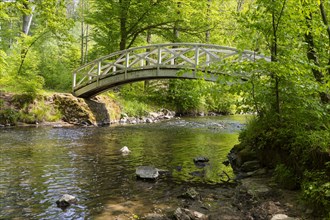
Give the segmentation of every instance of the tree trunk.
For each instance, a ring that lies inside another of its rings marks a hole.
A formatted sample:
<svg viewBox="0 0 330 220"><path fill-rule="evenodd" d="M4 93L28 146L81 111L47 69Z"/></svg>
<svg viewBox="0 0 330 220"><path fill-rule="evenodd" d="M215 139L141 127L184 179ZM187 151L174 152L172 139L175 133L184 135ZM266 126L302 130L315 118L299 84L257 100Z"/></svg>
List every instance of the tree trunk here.
<svg viewBox="0 0 330 220"><path fill-rule="evenodd" d="M88 55L87 57L88 51L88 36L89 28L88 24L85 23L84 14L85 16L85 11L88 10L89 7L88 2L87 0L82 0L81 2L80 0L81 6L81 52L81 64L84 64L88 62Z"/></svg>
<svg viewBox="0 0 330 220"><path fill-rule="evenodd" d="M119 0L120 8L120 41L119 48L120 50L124 50L126 49L127 39L127 17L130 1L120 0Z"/></svg>
<svg viewBox="0 0 330 220"><path fill-rule="evenodd" d="M315 47L314 40L314 38L312 34L312 28L311 23L313 18L311 13L310 16L306 16L306 20L307 26L309 30L308 33L305 34L305 39L307 43L307 56L308 60L314 64L315 66L320 67L320 64ZM318 69L316 68L312 68L312 72L316 81L321 84L324 84L324 76L322 72ZM320 98L322 103L330 103L330 95L324 92L320 92Z"/></svg>
<svg viewBox="0 0 330 220"><path fill-rule="evenodd" d="M213 0L207 0L207 17L208 23L209 23L211 19L210 18L210 13L211 1ZM208 24L208 29L205 34L205 38L207 44L208 43L210 42L210 24Z"/></svg>
<svg viewBox="0 0 330 220"><path fill-rule="evenodd" d="M81 65L85 64L84 63L85 58L84 57L84 36L85 38L84 33L84 13L83 15L84 11L83 13L84 7L84 1L81 1L82 9L82 13L81 28Z"/></svg>
<svg viewBox="0 0 330 220"><path fill-rule="evenodd" d="M328 38L328 65L327 70L329 77L330 75L330 26L328 22L326 11L324 7L323 0L321 0L320 3L320 11L322 18L323 22L327 29L325 30L327 30Z"/></svg>
<svg viewBox="0 0 330 220"><path fill-rule="evenodd" d="M178 18L177 21L175 21L173 32L174 36L174 43L179 41L179 21L180 19ZM177 5L177 9L178 7L177 14L179 18L180 13L181 3L181 2L178 2Z"/></svg>
<svg viewBox="0 0 330 220"><path fill-rule="evenodd" d="M84 56L85 60L85 63L89 62L88 61L88 45L89 31L89 26L87 23L85 30L86 30L85 37L85 58Z"/></svg>
<svg viewBox="0 0 330 220"><path fill-rule="evenodd" d="M33 11L34 13L35 6L32 6L31 9L31 14L25 14L24 12L22 19L22 32L27 35L29 34L29 31L31 26L33 15ZM30 9L29 5L30 1L23 4L25 10L29 10Z"/></svg>
<svg viewBox="0 0 330 220"><path fill-rule="evenodd" d="M278 40L277 35L277 31L278 23L276 23L275 13L275 9L273 9L272 16L272 24L273 32L271 48L271 62L277 62ZM275 104L274 102L275 112L278 114L280 114L280 107L279 88L279 78L276 74L272 73L272 77L275 81L274 91L275 93Z"/></svg>

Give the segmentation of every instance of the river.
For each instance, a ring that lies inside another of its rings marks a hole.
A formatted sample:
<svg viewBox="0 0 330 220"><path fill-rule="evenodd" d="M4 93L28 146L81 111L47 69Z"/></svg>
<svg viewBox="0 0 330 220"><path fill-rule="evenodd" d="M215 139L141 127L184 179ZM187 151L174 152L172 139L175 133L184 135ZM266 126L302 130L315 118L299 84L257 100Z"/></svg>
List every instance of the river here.
<svg viewBox="0 0 330 220"><path fill-rule="evenodd" d="M153 124L125 125L118 125L107 127L70 127L56 128L43 126L39 127L23 127L1 128L0 133L1 172L0 181L0 219L116 219L116 216L126 216L129 220L145 214L159 210L173 210L181 203L177 196L183 189L192 186L207 186L211 187L227 179L223 171L232 177L233 173L230 166L225 166L222 162L226 160L226 156L233 145L237 143L238 133L246 119L243 115L233 116L208 117L175 119ZM142 165L151 165L169 172L154 182L142 181L137 179L135 175L135 168ZM78 203L65 210L58 208L55 203L65 192L77 197ZM210 159L208 165L202 168L195 166L193 159L198 156L204 156ZM122 155L119 149L126 145L132 152L128 155Z"/></svg>

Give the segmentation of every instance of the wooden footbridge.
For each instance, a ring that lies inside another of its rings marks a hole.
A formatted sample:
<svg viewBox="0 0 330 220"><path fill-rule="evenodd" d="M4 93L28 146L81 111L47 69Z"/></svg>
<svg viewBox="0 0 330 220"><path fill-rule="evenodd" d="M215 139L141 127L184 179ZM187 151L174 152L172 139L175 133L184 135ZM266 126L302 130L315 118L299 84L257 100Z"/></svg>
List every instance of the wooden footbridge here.
<svg viewBox="0 0 330 220"><path fill-rule="evenodd" d="M260 59L264 59L269 61L269 58L262 55L259 55L252 51L240 51L234 48L216 45L187 43L174 43L170 44L159 44L133 48L113 53L95 60L75 70L73 74L73 84L72 91L75 96L87 98L98 94L109 89L119 85L133 82L153 79L176 78L180 78L193 79L202 78L208 81L216 81L221 72L215 68L211 68L211 65L226 60L232 62L237 62L246 60L253 61ZM196 74L203 71L206 74Z"/></svg>

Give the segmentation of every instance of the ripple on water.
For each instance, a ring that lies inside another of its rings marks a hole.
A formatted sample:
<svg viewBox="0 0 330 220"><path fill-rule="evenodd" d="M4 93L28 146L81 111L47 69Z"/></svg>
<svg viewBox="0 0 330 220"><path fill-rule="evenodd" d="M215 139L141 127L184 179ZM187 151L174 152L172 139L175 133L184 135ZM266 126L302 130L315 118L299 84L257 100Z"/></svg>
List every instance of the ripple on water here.
<svg viewBox="0 0 330 220"><path fill-rule="evenodd" d="M202 119L189 119L168 121L156 124L94 128L48 128L50 127L5 129L0 134L1 141L0 145L1 155L0 202L4 204L0 211L0 218L51 219L111 219L115 216L123 215L126 219L131 218L133 214L141 214L167 208L175 207L178 202L177 196L186 186L203 183L212 184L220 181L219 173L223 170L230 172L222 163L230 149L237 141L237 134L226 127L234 127L236 122L232 124L229 119L219 118L220 120L206 118ZM163 176L156 182L137 181L135 174L135 168L141 165L150 165L169 171L168 175ZM65 212L56 207L55 201L66 193L73 195L78 198L78 205L71 206ZM209 164L202 168L196 167L192 159L198 156L207 156L210 160ZM131 151L129 155L123 156L118 150L124 146L128 146Z"/></svg>

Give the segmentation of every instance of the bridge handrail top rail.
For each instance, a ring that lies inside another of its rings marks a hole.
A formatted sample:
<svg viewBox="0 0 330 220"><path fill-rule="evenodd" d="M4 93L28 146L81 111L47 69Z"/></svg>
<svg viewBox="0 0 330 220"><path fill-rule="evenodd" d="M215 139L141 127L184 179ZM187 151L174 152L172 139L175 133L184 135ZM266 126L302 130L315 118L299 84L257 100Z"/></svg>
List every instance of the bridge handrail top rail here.
<svg viewBox="0 0 330 220"><path fill-rule="evenodd" d="M114 52L107 55L101 57L85 64L77 68L73 71L73 75L80 71L79 70L83 69L88 66L114 56L127 53L135 50L153 48L161 47L176 46L198 46L208 48L223 49L235 52L242 52L240 53L255 55L261 58L270 59L269 57L261 54L256 53L255 51L247 50L240 50L236 48L212 44L198 43L164 43L160 44L154 44L136 47L129 48L124 50ZM179 48L172 48L175 49L181 49Z"/></svg>

